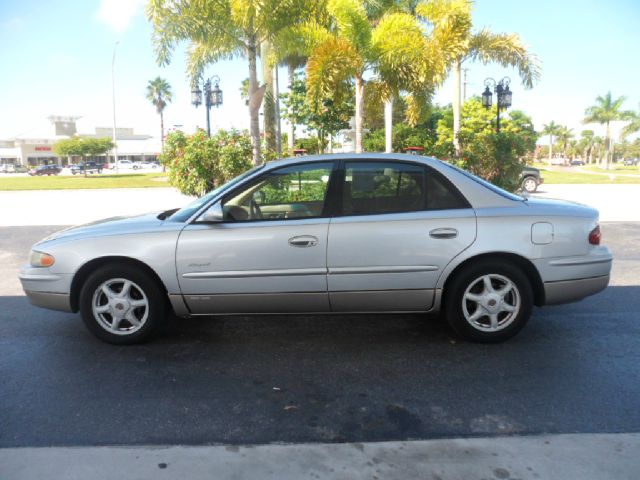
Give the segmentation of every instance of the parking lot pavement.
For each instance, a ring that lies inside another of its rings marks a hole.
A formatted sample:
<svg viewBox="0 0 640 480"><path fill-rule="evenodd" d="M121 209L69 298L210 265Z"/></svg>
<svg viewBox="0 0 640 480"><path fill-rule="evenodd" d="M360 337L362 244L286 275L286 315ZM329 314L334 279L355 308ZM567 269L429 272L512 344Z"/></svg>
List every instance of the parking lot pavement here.
<svg viewBox="0 0 640 480"><path fill-rule="evenodd" d="M616 256L611 288L576 304L537 309L529 325L515 338L501 345L479 345L457 341L443 322L420 315L310 315L226 317L172 321L162 336L143 346L117 347L96 341L85 329L78 316L31 307L19 291L15 276L30 244L53 229L45 227L0 228L0 252L5 264L0 294L0 426L0 447L26 446L260 444L279 442L368 442L498 435L640 432L640 322L640 258L631 238L640 238L640 223L604 223L604 237Z"/></svg>

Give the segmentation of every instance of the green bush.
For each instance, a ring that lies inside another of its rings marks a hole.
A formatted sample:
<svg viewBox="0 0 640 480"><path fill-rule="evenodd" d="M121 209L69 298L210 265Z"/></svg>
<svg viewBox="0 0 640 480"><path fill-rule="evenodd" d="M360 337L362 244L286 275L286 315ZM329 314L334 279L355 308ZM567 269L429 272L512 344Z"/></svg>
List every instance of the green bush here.
<svg viewBox="0 0 640 480"><path fill-rule="evenodd" d="M166 139L164 152L160 157L161 162L167 168L169 183L185 195L200 196L251 168L252 149L249 134L235 130L220 130L209 139L202 129L191 135L186 135L180 131L169 134Z"/></svg>

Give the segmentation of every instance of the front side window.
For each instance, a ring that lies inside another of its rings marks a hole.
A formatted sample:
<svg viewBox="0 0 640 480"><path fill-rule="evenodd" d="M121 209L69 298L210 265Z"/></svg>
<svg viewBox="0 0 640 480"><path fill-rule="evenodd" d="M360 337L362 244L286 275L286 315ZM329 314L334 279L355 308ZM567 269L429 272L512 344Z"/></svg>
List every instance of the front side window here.
<svg viewBox="0 0 640 480"><path fill-rule="evenodd" d="M330 177L333 166L332 162L324 162L298 165L283 168L269 172L264 175L247 187L235 192L223 201L224 221L248 221L311 218L322 216Z"/></svg>
<svg viewBox="0 0 640 480"><path fill-rule="evenodd" d="M343 215L379 214L421 210L425 208L425 172L423 166L398 163L366 162L347 162L345 166L345 182L343 188Z"/></svg>

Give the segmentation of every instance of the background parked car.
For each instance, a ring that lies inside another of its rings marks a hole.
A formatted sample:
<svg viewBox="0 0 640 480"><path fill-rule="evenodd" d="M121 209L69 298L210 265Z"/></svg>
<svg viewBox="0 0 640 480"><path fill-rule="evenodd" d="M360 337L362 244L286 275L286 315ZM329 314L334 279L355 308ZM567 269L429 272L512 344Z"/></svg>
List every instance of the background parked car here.
<svg viewBox="0 0 640 480"><path fill-rule="evenodd" d="M584 166L585 164L585 162L581 160L572 160L570 163L571 166Z"/></svg>
<svg viewBox="0 0 640 480"><path fill-rule="evenodd" d="M27 172L31 176L39 176L48 175L46 176L55 175L59 175L62 169L59 165L44 165L40 166L31 169Z"/></svg>
<svg viewBox="0 0 640 480"><path fill-rule="evenodd" d="M160 167L159 163L155 162L146 161L144 162L138 162L138 165L140 169L156 169L160 168Z"/></svg>
<svg viewBox="0 0 640 480"><path fill-rule="evenodd" d="M636 159L624 159L623 164L626 166L635 166L639 164L640 163L640 159L638 158L634 158Z"/></svg>
<svg viewBox="0 0 640 480"><path fill-rule="evenodd" d="M0 164L0 173L13 173L15 172L15 168L13 164Z"/></svg>
<svg viewBox="0 0 640 480"><path fill-rule="evenodd" d="M75 164L70 167L71 172L73 175L80 174L84 174L85 172L89 174L96 173L101 173L104 167L104 164L99 163L91 161L89 162L83 162Z"/></svg>
<svg viewBox="0 0 640 480"><path fill-rule="evenodd" d="M120 160L117 162L117 167L120 171L120 169L124 170L129 169L133 169L134 167L134 162L133 162L129 160ZM116 164L112 164L111 168L115 168Z"/></svg>
<svg viewBox="0 0 640 480"><path fill-rule="evenodd" d="M532 167L524 167L521 176L521 188L525 191L529 193L533 193L537 190L538 186L544 182L539 169Z"/></svg>

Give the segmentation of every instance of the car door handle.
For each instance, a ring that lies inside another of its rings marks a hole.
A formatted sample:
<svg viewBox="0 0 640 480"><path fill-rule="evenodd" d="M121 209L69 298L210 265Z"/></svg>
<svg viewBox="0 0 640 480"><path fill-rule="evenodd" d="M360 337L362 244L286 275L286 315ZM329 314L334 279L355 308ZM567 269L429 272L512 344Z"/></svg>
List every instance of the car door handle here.
<svg viewBox="0 0 640 480"><path fill-rule="evenodd" d="M453 228L439 228L430 231L429 234L432 238L437 239L449 239L456 238L458 234L457 230Z"/></svg>
<svg viewBox="0 0 640 480"><path fill-rule="evenodd" d="M297 247L305 248L306 247L310 247L314 246L318 244L318 239L313 236L297 236L289 239L288 242L290 246Z"/></svg>

